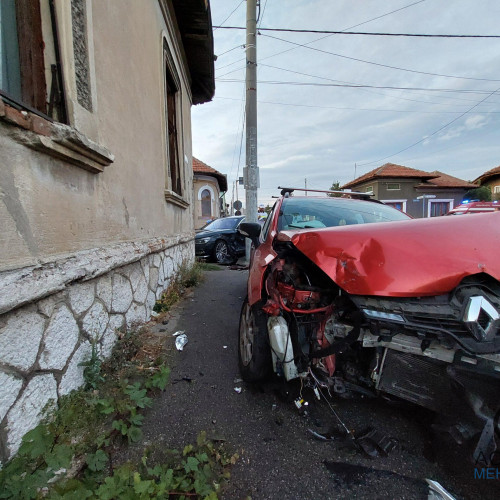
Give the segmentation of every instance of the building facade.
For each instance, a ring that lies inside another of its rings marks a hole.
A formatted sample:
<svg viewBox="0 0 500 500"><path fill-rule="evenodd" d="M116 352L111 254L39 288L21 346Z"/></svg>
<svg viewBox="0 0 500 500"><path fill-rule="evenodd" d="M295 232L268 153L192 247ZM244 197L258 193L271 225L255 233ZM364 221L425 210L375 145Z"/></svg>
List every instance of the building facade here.
<svg viewBox="0 0 500 500"><path fill-rule="evenodd" d="M473 181L480 186L485 186L489 188L491 192L493 200L500 200L500 165L486 172Z"/></svg>
<svg viewBox="0 0 500 500"><path fill-rule="evenodd" d="M18 449L22 436L40 420L43 406L83 384L82 361L87 360L94 344L103 358L111 352L117 329L126 330L149 319L152 307L182 264L194 262L193 197L190 106L211 100L214 92L213 42L209 1L203 0L81 0L42 2L27 0L2 0L0 7L1 36L0 81L0 146L2 165L0 172L0 218L2 230L0 253L0 460L4 460Z"/></svg>
<svg viewBox="0 0 500 500"><path fill-rule="evenodd" d="M440 216L446 213L461 202L464 194L477 186L473 184L438 171L427 172L395 164L385 164L344 185L341 189L350 189L363 192L372 192L375 198L416 218Z"/></svg>
<svg viewBox="0 0 500 500"><path fill-rule="evenodd" d="M227 180L226 176L194 157L193 158L193 175L194 197L194 225L195 229L201 228L208 222L219 217L227 215L227 208L225 204L225 194L227 191Z"/></svg>

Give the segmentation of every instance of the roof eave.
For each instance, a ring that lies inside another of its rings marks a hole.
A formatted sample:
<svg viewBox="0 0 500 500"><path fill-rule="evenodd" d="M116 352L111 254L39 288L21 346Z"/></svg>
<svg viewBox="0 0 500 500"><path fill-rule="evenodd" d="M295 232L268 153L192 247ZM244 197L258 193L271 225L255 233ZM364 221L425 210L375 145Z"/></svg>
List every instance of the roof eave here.
<svg viewBox="0 0 500 500"><path fill-rule="evenodd" d="M209 0L172 0L173 6L178 24L191 78L191 88L193 104L199 104L211 101L215 92L214 46L210 5Z"/></svg>

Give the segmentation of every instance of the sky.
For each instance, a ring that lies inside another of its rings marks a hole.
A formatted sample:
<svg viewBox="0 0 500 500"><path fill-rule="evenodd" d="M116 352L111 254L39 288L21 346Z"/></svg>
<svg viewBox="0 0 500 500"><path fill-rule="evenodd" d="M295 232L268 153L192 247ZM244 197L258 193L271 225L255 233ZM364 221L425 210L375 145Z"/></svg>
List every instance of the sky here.
<svg viewBox="0 0 500 500"><path fill-rule="evenodd" d="M426 171L438 170L465 180L472 180L500 164L500 1L492 0L261 0L257 42L258 165L260 170L259 203L271 204L279 186L304 187L306 181L309 189L329 189L334 182L346 183L386 163L394 163ZM211 0L214 39L216 92L213 101L192 108L193 156L228 176L227 203L235 199L234 180L243 175L245 163L244 107L245 89L245 31L227 27L246 27L246 0ZM267 31L263 28L295 30L447 35L493 35L497 38L407 37ZM238 186L238 198L245 202L243 186Z"/></svg>

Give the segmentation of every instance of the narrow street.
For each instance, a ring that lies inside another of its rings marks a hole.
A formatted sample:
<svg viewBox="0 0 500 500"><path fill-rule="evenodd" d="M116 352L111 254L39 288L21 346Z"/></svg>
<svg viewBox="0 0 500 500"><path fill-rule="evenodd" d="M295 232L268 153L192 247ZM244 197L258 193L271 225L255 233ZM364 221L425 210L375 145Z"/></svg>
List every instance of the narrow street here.
<svg viewBox="0 0 500 500"><path fill-rule="evenodd" d="M246 293L247 271L225 269L207 272L205 282L180 304L174 317L165 325L157 324L168 336L178 330L184 330L189 340L182 353L173 349L169 362L172 366L171 383L147 413L144 428L144 441L172 448L196 442L197 435L204 430L210 438L223 439L231 450L239 453L240 458L232 470L231 477L223 492L223 498L230 500L251 499L384 498L427 498L426 478L437 480L457 498L495 498L492 481L474 479L472 466L441 443L434 447L428 415L407 406L391 404L381 399L333 399L329 401L349 428L358 432L370 426L397 440L398 446L389 456L370 459L344 441L319 441L307 429L320 433L337 428L337 421L324 398L317 402L312 391L305 390L302 397L309 402L308 415L300 415L293 402L299 393L301 386L274 381L258 386L249 386L239 380L237 357L238 322L241 303ZM453 470L443 467L447 462L453 465ZM242 387L241 394L234 390Z"/></svg>

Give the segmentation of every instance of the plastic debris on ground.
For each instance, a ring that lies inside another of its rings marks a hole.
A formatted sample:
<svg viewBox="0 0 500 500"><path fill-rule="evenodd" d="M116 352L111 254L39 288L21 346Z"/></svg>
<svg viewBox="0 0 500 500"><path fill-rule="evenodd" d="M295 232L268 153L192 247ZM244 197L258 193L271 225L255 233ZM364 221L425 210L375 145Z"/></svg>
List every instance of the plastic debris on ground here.
<svg viewBox="0 0 500 500"><path fill-rule="evenodd" d="M425 480L428 484L429 488L428 496L428 500L456 500L454 496L449 493L443 486L436 481L428 479Z"/></svg>
<svg viewBox="0 0 500 500"><path fill-rule="evenodd" d="M176 337L185 333L185 331L178 331L174 333L171 335L174 337Z"/></svg>
<svg viewBox="0 0 500 500"><path fill-rule="evenodd" d="M357 435L347 426L325 396L319 384L315 384L313 391L318 401L322 396L340 425L342 431L340 436L330 433L326 434L316 432L311 429L307 429L316 439L324 441L343 440L344 442L353 444L356 448L370 458L385 457L390 453L399 448L399 441L380 432L371 427L362 432ZM304 411L304 407L308 404L300 396L294 402L299 412Z"/></svg>
<svg viewBox="0 0 500 500"><path fill-rule="evenodd" d="M239 394L242 392L242 388L240 387L235 387L234 390L236 392Z"/></svg>
<svg viewBox="0 0 500 500"><path fill-rule="evenodd" d="M338 431L337 433L331 432L323 433L319 433L309 428L307 430L312 436L321 441L333 441L337 440L337 441L345 439L345 435L341 435Z"/></svg>
<svg viewBox="0 0 500 500"><path fill-rule="evenodd" d="M156 318L160 315L160 314L154 311L151 311L151 317Z"/></svg>
<svg viewBox="0 0 500 500"><path fill-rule="evenodd" d="M176 338L175 345L177 349L177 350L182 351L184 347L187 343L188 342L188 338L186 334L178 332L176 333L180 333Z"/></svg>
<svg viewBox="0 0 500 500"><path fill-rule="evenodd" d="M190 383L194 380L192 378L187 376L183 376L182 378L173 379L172 382L172 384L176 384L176 383L185 381L186 382Z"/></svg>
<svg viewBox="0 0 500 500"><path fill-rule="evenodd" d="M353 444L358 450L363 452L367 456L371 458L386 457L392 452L399 449L399 441L386 435L383 433L372 428L370 428L356 437L354 434L349 435L339 432L320 433L311 429L307 429L312 436L318 440L323 441L333 441L349 443Z"/></svg>
<svg viewBox="0 0 500 500"><path fill-rule="evenodd" d="M386 435L383 433L372 428L369 428L355 439L357 445L365 454L371 458L375 458L381 456L385 457L393 451L399 448L399 441Z"/></svg>

